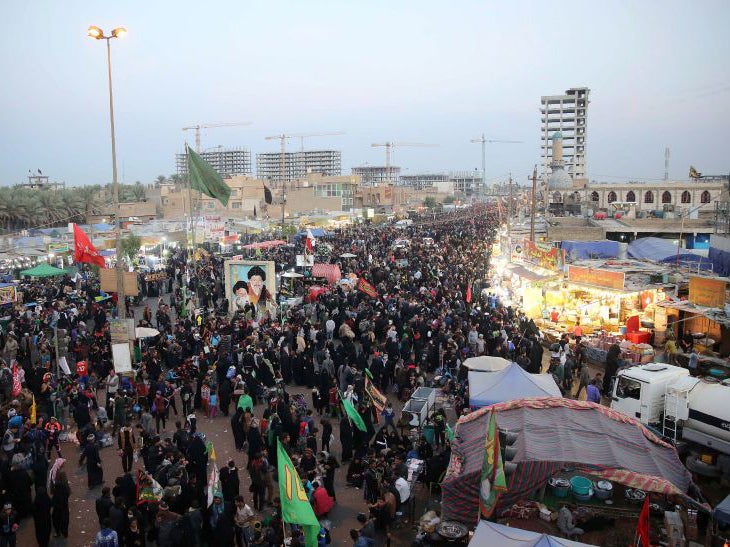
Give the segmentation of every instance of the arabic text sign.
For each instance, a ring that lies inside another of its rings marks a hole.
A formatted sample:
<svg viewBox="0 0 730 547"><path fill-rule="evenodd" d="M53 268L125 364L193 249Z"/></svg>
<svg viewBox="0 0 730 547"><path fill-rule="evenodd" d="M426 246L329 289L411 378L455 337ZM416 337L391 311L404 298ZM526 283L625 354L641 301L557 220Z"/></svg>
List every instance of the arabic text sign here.
<svg viewBox="0 0 730 547"><path fill-rule="evenodd" d="M568 276L568 281L621 290L624 289L625 273L602 269L581 267L569 265Z"/></svg>

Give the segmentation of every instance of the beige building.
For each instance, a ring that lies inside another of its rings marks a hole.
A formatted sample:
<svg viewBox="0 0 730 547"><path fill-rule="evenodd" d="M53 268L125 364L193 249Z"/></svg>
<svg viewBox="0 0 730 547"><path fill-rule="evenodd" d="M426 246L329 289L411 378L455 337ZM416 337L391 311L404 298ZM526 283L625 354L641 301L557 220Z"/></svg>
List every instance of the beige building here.
<svg viewBox="0 0 730 547"><path fill-rule="evenodd" d="M157 209L157 204L152 200L148 199L147 201L137 202L124 202L119 204L119 211L122 222L136 221L145 222L153 220L159 217L159 213ZM115 205L107 205L101 209L98 213L87 217L87 223L99 223L110 222L112 218L116 215L117 210Z"/></svg>
<svg viewBox="0 0 730 547"><path fill-rule="evenodd" d="M258 217L280 218L282 200L281 189L272 188L270 181L244 176L238 176L225 179L226 184L232 189L228 204L224 206L217 200L193 191L192 196L193 204L200 215L218 215L224 218L241 218L252 217L255 209ZM286 190L285 216L316 211L346 211L352 208L355 190L361 181L359 176L325 176L314 173L294 183L294 187ZM190 193L187 188L170 184L163 184L152 192L152 199L158 201L163 218L170 219L184 218L190 211ZM268 186L273 195L273 204L267 205L264 198L264 185Z"/></svg>
<svg viewBox="0 0 730 547"><path fill-rule="evenodd" d="M630 209L629 215L641 216L641 213L652 211L665 211L672 212L676 215L684 214L691 218L713 214L716 201L727 201L727 182L720 179L682 181L612 183L590 183L581 188L577 186L572 190L565 190L550 192L550 203L576 204L581 203L595 210L604 210L612 214L619 206Z"/></svg>

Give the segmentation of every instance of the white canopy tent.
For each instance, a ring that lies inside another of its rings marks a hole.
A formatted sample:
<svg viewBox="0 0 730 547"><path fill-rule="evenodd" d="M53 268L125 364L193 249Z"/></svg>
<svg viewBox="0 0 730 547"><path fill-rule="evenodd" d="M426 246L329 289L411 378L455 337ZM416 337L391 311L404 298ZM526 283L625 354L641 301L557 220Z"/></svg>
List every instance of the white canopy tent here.
<svg viewBox="0 0 730 547"><path fill-rule="evenodd" d="M542 533L529 531L511 527L487 521L481 519L470 542L469 547L495 546L506 547L590 547L594 545L561 538Z"/></svg>
<svg viewBox="0 0 730 547"><path fill-rule="evenodd" d="M484 356L479 356L466 359L461 366L465 366L468 370L476 372L498 372L508 367L512 363L508 360L500 357Z"/></svg>

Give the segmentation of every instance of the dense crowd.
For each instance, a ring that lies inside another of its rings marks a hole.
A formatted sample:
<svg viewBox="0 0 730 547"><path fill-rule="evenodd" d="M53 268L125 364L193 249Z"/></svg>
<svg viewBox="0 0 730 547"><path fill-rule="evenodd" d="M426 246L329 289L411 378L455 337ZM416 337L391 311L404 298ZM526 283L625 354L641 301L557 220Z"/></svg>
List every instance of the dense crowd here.
<svg viewBox="0 0 730 547"><path fill-rule="evenodd" d="M109 326L117 302L101 293L95 276L87 272L60 280L34 281L25 287L23 304L11 310L2 334L3 364L0 373L3 436L0 469L4 509L0 540L11 545L20 521L32 513L39 545L47 545L51 534L69 534L69 490L64 458L76 458L87 467L88 488L97 488L105 482L100 449L111 445L122 461L124 473L103 489L96 505L100 528L97 545L185 545L280 545L283 532L277 482L277 446L280 441L294 464L321 525L319 543L326 546L332 526L327 519L341 487L362 487L363 503L360 521L350 532L355 546L369 545L407 513L413 486L407 461L422 460L421 480L437 484L449 461L447 416L442 409L432 417L433 440L412 432L409 416L398 416L391 404L372 399L369 386L405 401L418 386L437 385L459 415L468 410L468 384L462 360L474 355L499 355L513 359L532 372L539 372L543 358L538 330L517 310L504 305L489 290L488 264L497 226L496 212L484 206L416 221L411 227L356 225L319 239L319 259L339 264L342 274L367 280L378 293L372 297L348 283L331 284L324 292L313 293L304 281L294 287L302 302L258 316L252 308L228 315L221 257L214 254L193 259L180 250L165 265L166 278L144 284L142 293L158 303L137 308L136 325L159 329L160 335L143 340L134 374L118 375L113 370ZM234 447L247 455L245 468L239 471L233 455L219 457L219 480L211 476L215 448L206 437L203 417L229 421ZM304 240L260 252L260 258L288 266L303 250ZM338 467L346 467L347 486L335 480ZM303 544L302 531L294 525L292 545ZM345 411L343 398L360 415L357 421ZM311 396L294 395L291 386L306 387Z"/></svg>

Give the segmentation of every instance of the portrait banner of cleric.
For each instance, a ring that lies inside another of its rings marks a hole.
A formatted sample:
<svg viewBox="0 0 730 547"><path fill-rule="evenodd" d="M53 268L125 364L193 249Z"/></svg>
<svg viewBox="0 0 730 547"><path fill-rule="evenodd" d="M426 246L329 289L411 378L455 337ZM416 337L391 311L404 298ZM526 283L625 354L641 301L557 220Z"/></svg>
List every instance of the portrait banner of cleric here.
<svg viewBox="0 0 730 547"><path fill-rule="evenodd" d="M226 288L232 313L245 315L247 319L259 322L269 319L276 308L275 295L274 262L261 262L227 261L225 265L226 281Z"/></svg>

